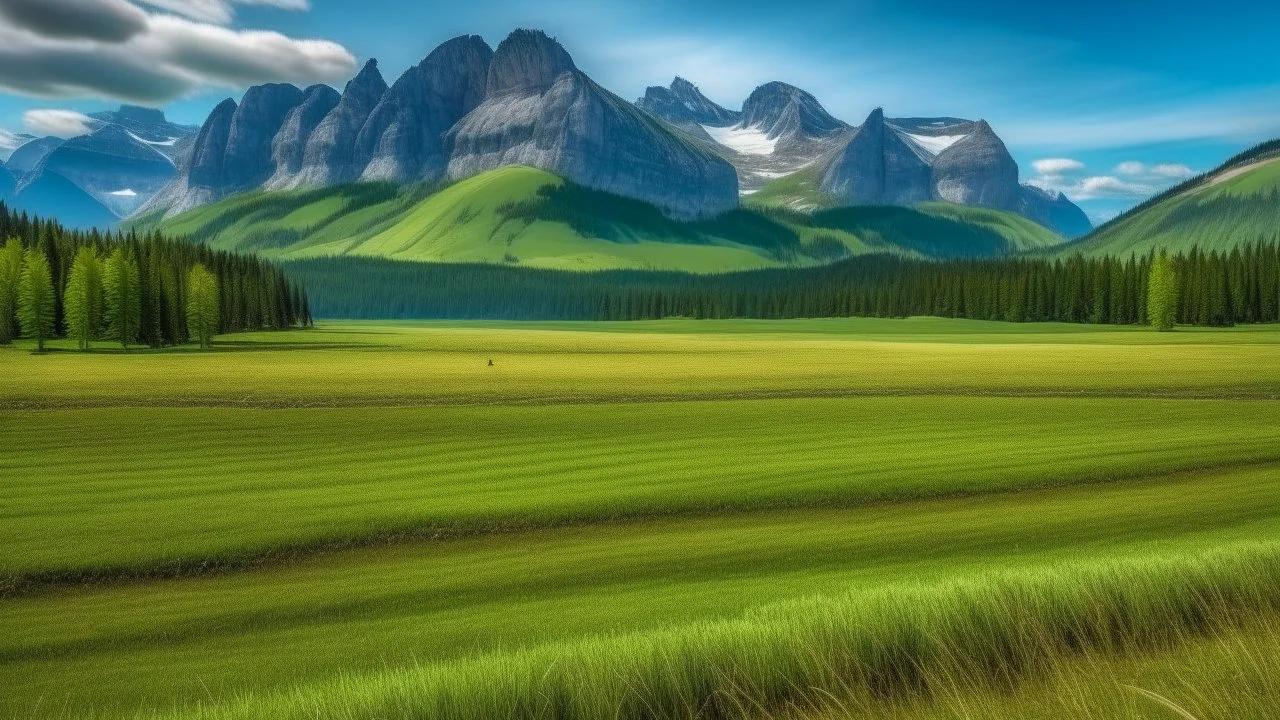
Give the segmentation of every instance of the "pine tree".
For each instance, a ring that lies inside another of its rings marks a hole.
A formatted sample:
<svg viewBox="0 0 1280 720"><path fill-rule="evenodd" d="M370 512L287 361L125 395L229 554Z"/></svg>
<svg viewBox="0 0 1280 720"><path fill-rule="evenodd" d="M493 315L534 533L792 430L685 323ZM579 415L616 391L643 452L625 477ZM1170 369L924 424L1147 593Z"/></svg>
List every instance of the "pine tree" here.
<svg viewBox="0 0 1280 720"><path fill-rule="evenodd" d="M198 341L202 348L210 348L213 335L218 331L219 315L219 290L216 276L202 265L197 264L190 270L187 281L187 305L186 310L188 330L189 334Z"/></svg>
<svg viewBox="0 0 1280 720"><path fill-rule="evenodd" d="M53 335L56 316L56 297L49 263L43 252L34 248L26 252L19 284L18 301L18 316L24 332L37 340L37 351L43 351L45 340Z"/></svg>
<svg viewBox="0 0 1280 720"><path fill-rule="evenodd" d="M102 280L100 264L95 249L87 246L79 249L72 264L64 294L64 312L67 335L76 340L81 350L88 350L90 341L96 336L101 325L102 313Z"/></svg>
<svg viewBox="0 0 1280 720"><path fill-rule="evenodd" d="M120 247L113 252L106 262L103 274L106 320L109 337L119 341L126 350L129 343L136 340L139 334L141 323L141 286L139 269L133 253L125 247Z"/></svg>
<svg viewBox="0 0 1280 720"><path fill-rule="evenodd" d="M1152 264L1148 286L1148 319L1153 328L1159 331L1169 331L1173 329L1178 315L1178 302L1179 294L1177 277L1173 261L1162 251Z"/></svg>
<svg viewBox="0 0 1280 720"><path fill-rule="evenodd" d="M0 344L8 344L18 337L17 310L18 290L22 267L23 251L20 241L16 238L10 238L0 250Z"/></svg>

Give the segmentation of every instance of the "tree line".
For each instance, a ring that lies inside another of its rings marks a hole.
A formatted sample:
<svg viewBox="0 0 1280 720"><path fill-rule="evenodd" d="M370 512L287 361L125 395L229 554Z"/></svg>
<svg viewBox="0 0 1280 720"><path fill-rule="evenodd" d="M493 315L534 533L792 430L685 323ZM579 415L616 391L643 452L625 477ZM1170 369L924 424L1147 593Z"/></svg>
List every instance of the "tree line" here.
<svg viewBox="0 0 1280 720"><path fill-rule="evenodd" d="M396 318L632 320L671 317L716 318L782 318L856 316L899 317L918 315L1023 322L1051 321L1110 324L1145 324L1151 319L1152 271L1162 258L1150 253L1126 258L1077 256L1061 259L1022 257L928 261L889 255L860 256L821 267L761 270L712 275L642 271L571 272L490 265L406 263L376 259L326 258L287 263L289 274L307 285L318 317ZM1167 257L1158 277L1162 316L1182 324L1214 326L1280 321L1280 244L1260 241L1225 252L1194 249Z"/></svg>
<svg viewBox="0 0 1280 720"><path fill-rule="evenodd" d="M206 347L215 333L286 328L311 324L309 301L305 292L276 266L258 258L217 251L154 233L82 231L68 230L57 223L13 211L0 202L0 345L25 335L35 340L41 350L48 339L67 336L85 350L94 339L111 339L125 346L140 344L158 348L195 341Z"/></svg>

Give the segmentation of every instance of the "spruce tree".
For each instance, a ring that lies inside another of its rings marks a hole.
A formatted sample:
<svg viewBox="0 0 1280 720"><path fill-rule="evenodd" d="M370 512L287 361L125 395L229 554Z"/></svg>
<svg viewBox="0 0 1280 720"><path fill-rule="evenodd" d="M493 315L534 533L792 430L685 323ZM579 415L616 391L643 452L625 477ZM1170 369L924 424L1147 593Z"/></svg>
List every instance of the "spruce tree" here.
<svg viewBox="0 0 1280 720"><path fill-rule="evenodd" d="M37 340L37 351L43 351L45 340L53 335L56 316L56 297L49 263L44 253L34 248L26 252L19 284L18 301L18 315L23 331Z"/></svg>
<svg viewBox="0 0 1280 720"><path fill-rule="evenodd" d="M17 309L18 289L22 269L23 251L20 241L16 238L10 238L0 250L0 345L8 344L18 337Z"/></svg>
<svg viewBox="0 0 1280 720"><path fill-rule="evenodd" d="M113 252L105 264L103 279L107 328L109 337L119 341L126 350L129 343L137 339L141 324L141 290L140 273L134 254L126 247L120 247Z"/></svg>
<svg viewBox="0 0 1280 720"><path fill-rule="evenodd" d="M1177 318L1179 293L1176 273L1173 262L1163 250L1152 264L1148 285L1148 319L1152 327L1159 331L1169 331L1173 329Z"/></svg>
<svg viewBox="0 0 1280 720"><path fill-rule="evenodd" d="M213 335L217 333L219 321L219 290L216 276L202 265L197 264L190 270L187 281L187 304L186 309L188 332L204 348L210 348Z"/></svg>
<svg viewBox="0 0 1280 720"><path fill-rule="evenodd" d="M87 246L79 249L72 264L64 294L64 313L67 336L75 339L81 350L88 350L90 341L96 337L101 325L102 311L102 280L100 264L95 249Z"/></svg>

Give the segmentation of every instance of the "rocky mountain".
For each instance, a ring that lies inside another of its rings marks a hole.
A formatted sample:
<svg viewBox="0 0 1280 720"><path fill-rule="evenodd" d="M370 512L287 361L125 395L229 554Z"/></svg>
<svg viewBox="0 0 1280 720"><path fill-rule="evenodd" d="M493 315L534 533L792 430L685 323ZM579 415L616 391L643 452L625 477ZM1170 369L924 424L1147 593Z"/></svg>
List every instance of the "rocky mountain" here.
<svg viewBox="0 0 1280 720"><path fill-rule="evenodd" d="M908 205L932 199L930 153L887 124L882 111L877 108L847 141L825 169L819 189L848 205Z"/></svg>
<svg viewBox="0 0 1280 720"><path fill-rule="evenodd" d="M376 60L370 60L356 77L348 82L338 103L320 123L306 141L301 169L298 174L285 183L284 187L319 186L357 180L363 172L356 151L355 144L369 117L389 88L378 69Z"/></svg>
<svg viewBox="0 0 1280 720"><path fill-rule="evenodd" d="M1022 185L1019 214L1052 229L1066 238L1078 238L1089 234L1093 229L1092 223L1083 210L1073 203L1061 192L1051 193L1031 185Z"/></svg>
<svg viewBox="0 0 1280 720"><path fill-rule="evenodd" d="M341 96L337 91L326 85L315 85L306 89L300 102L288 113L272 141L271 156L274 171L272 176L267 182L267 187L278 187L286 184L301 170L306 147L306 141L325 118L339 103Z"/></svg>
<svg viewBox="0 0 1280 720"><path fill-rule="evenodd" d="M827 138L848 128L847 124L831 116L813 95L794 86L779 82L770 82L755 89L743 104L741 126L749 128L757 128L769 138L781 142Z"/></svg>
<svg viewBox="0 0 1280 720"><path fill-rule="evenodd" d="M446 171L449 158L444 142L444 134L462 118L479 106L485 97L493 51L480 36L462 36L446 42L431 53L423 62L407 71L390 87L370 114L356 141L356 154L364 164L362 179L407 182L422 178L439 177Z"/></svg>
<svg viewBox="0 0 1280 720"><path fill-rule="evenodd" d="M676 218L705 218L737 206L737 178L733 166L714 153L599 86L578 69L563 46L539 31L517 30L493 51L477 36L458 37L442 45L388 88L373 59L348 83L339 99L321 89L251 88L239 106L229 99L211 113L173 182L143 209L172 215L253 187L276 189L324 186L364 179L402 182L456 180L501 166L519 164L547 170L586 187L652 203Z"/></svg>
<svg viewBox="0 0 1280 720"><path fill-rule="evenodd" d="M11 202L13 198L16 185L16 179L4 164L0 162L0 201L5 202Z"/></svg>
<svg viewBox="0 0 1280 720"><path fill-rule="evenodd" d="M100 123L98 127L105 125L115 125L126 129L142 142L150 145L160 153L174 160L186 149L189 139L194 137L201 128L197 126L181 125L168 121L164 112L160 110L130 105L123 105L117 110L94 113L89 116Z"/></svg>
<svg viewBox="0 0 1280 720"><path fill-rule="evenodd" d="M24 174L33 171L45 157L65 141L61 138L50 136L29 141L15 149L6 162L8 169L16 176L20 177Z"/></svg>
<svg viewBox="0 0 1280 720"><path fill-rule="evenodd" d="M59 219L69 226L109 225L132 213L173 180L177 172L173 158L188 151L197 128L170 123L162 111L126 105L117 110L96 113L90 116L92 133L67 139L52 137L33 139L16 149L6 164L15 181L11 201L15 206Z"/></svg>
<svg viewBox="0 0 1280 720"><path fill-rule="evenodd" d="M690 81L676 77L668 87L650 87L635 104L625 102L581 72L563 46L539 31L516 30L493 51L479 36L462 36L446 42L388 86L373 59L338 93L327 87L262 86L250 89L239 104L229 100L215 109L179 165L177 178L143 209L169 216L250 188L285 189L379 180L401 183L457 181L503 166L523 165L546 170L591 189L652 203L673 219L702 219L736 208L739 197L801 172L824 205L876 204L907 205L934 200L1019 212L1071 236L1080 231L1082 214L1063 197L1049 198L1019 185L1017 165L994 130L985 122L948 117L887 119L878 109L856 128L831 115L811 93L779 81L756 87L737 112L714 103Z"/></svg>
<svg viewBox="0 0 1280 720"><path fill-rule="evenodd" d="M548 170L586 187L649 202L678 219L700 219L718 215L737 206L737 177L732 165L600 86L575 67L572 59L560 44L540 32L516 31L498 46L489 69L485 100L448 132L445 143L453 149L446 175L454 180L507 165L525 165Z"/></svg>
<svg viewBox="0 0 1280 720"><path fill-rule="evenodd" d="M120 125L108 124L90 134L69 139L55 148L29 173L18 182L17 193L21 197L36 180L54 174L68 180L118 217L129 215L176 176L176 170L172 161Z"/></svg>
<svg viewBox="0 0 1280 720"><path fill-rule="evenodd" d="M710 100L692 83L680 77L675 77L669 87L654 86L647 88L644 96L635 102L638 107L685 129L690 129L705 125L717 127L726 127L741 122L743 113L726 109Z"/></svg>
<svg viewBox="0 0 1280 720"><path fill-rule="evenodd" d="M809 187L791 205L798 209L835 205L906 205L935 200L1014 211L1071 238L1089 231L1087 217L1065 197L1046 197L1041 191L1019 184L1017 164L988 122L949 117L887 118L877 109L859 127L852 127L831 115L811 93L778 81L761 85L747 98L740 113L706 106L707 101L690 82L677 78L670 88L651 87L636 105L673 125L730 161L738 171L741 195L748 196L794 175L796 188Z"/></svg>

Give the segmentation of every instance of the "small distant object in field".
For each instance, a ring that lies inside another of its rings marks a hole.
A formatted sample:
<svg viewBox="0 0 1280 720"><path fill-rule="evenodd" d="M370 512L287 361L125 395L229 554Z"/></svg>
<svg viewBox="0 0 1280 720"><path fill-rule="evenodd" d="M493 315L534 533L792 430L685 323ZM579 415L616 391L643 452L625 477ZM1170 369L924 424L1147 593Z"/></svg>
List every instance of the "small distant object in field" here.
<svg viewBox="0 0 1280 720"><path fill-rule="evenodd" d="M489 367L493 367L494 365L494 361L490 358L487 363Z"/></svg>

